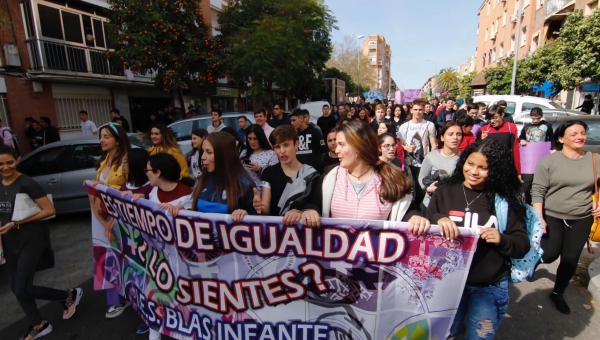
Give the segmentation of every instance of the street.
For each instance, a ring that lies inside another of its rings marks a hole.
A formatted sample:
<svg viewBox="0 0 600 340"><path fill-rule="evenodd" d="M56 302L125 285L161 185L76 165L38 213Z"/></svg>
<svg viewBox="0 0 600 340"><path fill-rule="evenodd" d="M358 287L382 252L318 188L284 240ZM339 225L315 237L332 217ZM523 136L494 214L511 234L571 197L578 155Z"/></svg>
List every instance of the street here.
<svg viewBox="0 0 600 340"><path fill-rule="evenodd" d="M85 292L77 312L71 320L62 321L62 308L56 303L39 302L43 316L47 318L54 327L54 331L43 339L104 339L108 338L123 339L145 339L148 335L136 336L135 330L141 320L131 308L122 315L114 319L105 319L106 301L104 292L94 292L92 285L92 263L90 219L89 213L56 218L52 222L51 229L53 246L56 258L56 268L37 274L36 284L65 289L80 285ZM555 310L548 297L551 290L557 263L539 266L536 282L526 282L512 286L510 291L511 301L507 314L495 339L568 339L595 340L600 338L600 307L591 299L587 289L571 284L564 295L572 308L572 315L564 315ZM5 270L0 265L0 306L0 339L4 340L19 339L27 328L27 322L7 284ZM586 249L581 255L589 257Z"/></svg>

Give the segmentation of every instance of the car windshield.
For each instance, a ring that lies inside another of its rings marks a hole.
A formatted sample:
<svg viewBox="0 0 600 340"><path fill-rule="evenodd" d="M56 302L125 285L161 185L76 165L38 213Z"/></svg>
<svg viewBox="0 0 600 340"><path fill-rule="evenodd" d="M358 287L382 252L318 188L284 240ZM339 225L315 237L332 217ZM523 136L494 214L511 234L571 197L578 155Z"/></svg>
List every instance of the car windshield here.
<svg viewBox="0 0 600 340"><path fill-rule="evenodd" d="M152 144L150 140L147 135L147 134L142 133L139 133L135 134L131 134L128 136L131 144L137 147L146 149L152 146Z"/></svg>
<svg viewBox="0 0 600 340"><path fill-rule="evenodd" d="M564 110L564 108L555 102L553 101L552 100L549 104L555 108L560 110Z"/></svg>

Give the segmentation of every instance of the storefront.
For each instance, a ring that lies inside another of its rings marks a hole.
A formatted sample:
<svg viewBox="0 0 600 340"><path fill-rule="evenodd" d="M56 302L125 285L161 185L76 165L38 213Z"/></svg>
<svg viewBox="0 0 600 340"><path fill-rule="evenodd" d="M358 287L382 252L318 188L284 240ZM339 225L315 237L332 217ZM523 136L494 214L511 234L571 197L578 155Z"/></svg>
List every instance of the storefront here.
<svg viewBox="0 0 600 340"><path fill-rule="evenodd" d="M238 112L238 107L239 89L235 88L216 87L216 93L211 96L211 109L219 109L223 112Z"/></svg>

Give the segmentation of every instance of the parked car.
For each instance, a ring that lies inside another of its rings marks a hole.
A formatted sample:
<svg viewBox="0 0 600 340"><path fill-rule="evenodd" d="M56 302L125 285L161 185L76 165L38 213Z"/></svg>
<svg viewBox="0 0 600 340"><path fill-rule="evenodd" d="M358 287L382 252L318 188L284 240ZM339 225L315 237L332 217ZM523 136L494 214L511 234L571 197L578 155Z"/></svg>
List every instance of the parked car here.
<svg viewBox="0 0 600 340"><path fill-rule="evenodd" d="M577 116L581 116L581 112L574 112L562 110L554 109L546 109L542 108L544 118L547 122L549 117L556 117ZM520 132L525 124L531 123L530 110L522 111L521 113L513 115L513 119L515 124L516 124L520 134Z"/></svg>
<svg viewBox="0 0 600 340"><path fill-rule="evenodd" d="M565 109L552 100L544 98L531 96L509 95L483 95L474 97L475 102L484 102L488 108L501 100L505 100L507 102L506 115L519 115L521 112L530 110L534 107L541 107L544 111L547 109L561 111L569 113L578 113L578 111L568 110Z"/></svg>
<svg viewBox="0 0 600 340"><path fill-rule="evenodd" d="M58 214L89 211L90 207L87 191L82 185L84 180L96 178L95 164L100 159L102 151L98 137L61 141L49 144L34 151L23 157L18 164L18 171L31 177L44 189L47 194L52 194L54 205ZM130 141L134 147L148 148L151 144L142 134L129 134Z"/></svg>
<svg viewBox="0 0 600 340"><path fill-rule="evenodd" d="M324 105L328 105L331 109L331 104L328 103L330 102L324 101L316 101L314 102L310 102L304 103L299 105L298 108L308 110L311 118L311 123L313 120L313 118L317 118L315 120L322 116L322 110Z"/></svg>
<svg viewBox="0 0 600 340"><path fill-rule="evenodd" d="M195 116L174 122L168 126L174 134L174 135L180 146L184 155L188 153L192 150L191 141L192 132L197 129L206 129L212 122L212 117L209 115L201 115L199 116ZM239 116L245 116L253 125L254 121L254 114L251 112L246 112L242 113L223 113L222 117L225 126L233 127L236 131L239 128L237 120Z"/></svg>

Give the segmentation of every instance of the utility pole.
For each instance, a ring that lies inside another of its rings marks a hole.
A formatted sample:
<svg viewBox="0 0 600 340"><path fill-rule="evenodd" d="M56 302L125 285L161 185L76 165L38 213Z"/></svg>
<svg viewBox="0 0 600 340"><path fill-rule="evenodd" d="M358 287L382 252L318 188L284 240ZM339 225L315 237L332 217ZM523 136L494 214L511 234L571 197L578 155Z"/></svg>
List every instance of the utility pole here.
<svg viewBox="0 0 600 340"><path fill-rule="evenodd" d="M360 55L362 50L359 43L359 46L357 58L358 69L357 84L357 101L360 96L360 63L361 59ZM363 35L359 35L357 38L359 42L366 36Z"/></svg>
<svg viewBox="0 0 600 340"><path fill-rule="evenodd" d="M517 70L519 54L521 36L521 18L523 14L523 0L518 0L517 23L517 28L515 38L515 46L513 68L512 72L511 85L511 89L510 94L513 95L515 94Z"/></svg>

